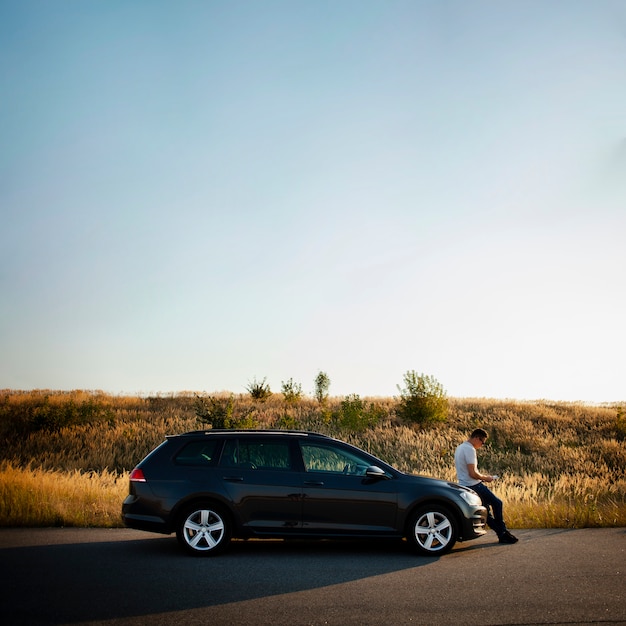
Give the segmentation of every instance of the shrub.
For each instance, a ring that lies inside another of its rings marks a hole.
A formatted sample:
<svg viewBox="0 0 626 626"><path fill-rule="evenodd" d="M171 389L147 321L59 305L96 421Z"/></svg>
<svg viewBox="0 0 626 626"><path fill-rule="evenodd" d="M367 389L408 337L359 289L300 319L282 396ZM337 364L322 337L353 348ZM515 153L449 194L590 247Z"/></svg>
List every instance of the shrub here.
<svg viewBox="0 0 626 626"><path fill-rule="evenodd" d="M298 383L294 383L293 379L291 377L287 382L281 381L281 390L285 400L289 404L295 404L302 399L302 385Z"/></svg>
<svg viewBox="0 0 626 626"><path fill-rule="evenodd" d="M398 386L401 396L397 412L398 416L404 421L422 425L429 423L446 421L448 414L448 401L446 393L443 387L434 377L422 374L418 374L412 370L405 373L404 378L404 388Z"/></svg>
<svg viewBox="0 0 626 626"><path fill-rule="evenodd" d="M294 430L298 429L298 424L295 416L286 412L280 416L276 422L275 427L279 429L290 430Z"/></svg>
<svg viewBox="0 0 626 626"><path fill-rule="evenodd" d="M211 396L206 397L196 396L195 412L198 419L204 424L208 424L213 428L224 428L229 429L233 428L244 429L254 428L258 425L252 414L254 409L243 410L237 414L235 410L235 404L234 397L232 394L227 398L218 398Z"/></svg>
<svg viewBox="0 0 626 626"><path fill-rule="evenodd" d="M362 431L376 424L385 413L373 403L369 403L369 405L356 394L352 394L347 396L342 400L338 410L334 415L336 423L342 428L346 429L353 432L358 431Z"/></svg>
<svg viewBox="0 0 626 626"><path fill-rule="evenodd" d="M254 378L252 382L248 384L247 388L246 388L250 395L254 400L264 401L272 395L269 384L266 383L266 377L260 382Z"/></svg>

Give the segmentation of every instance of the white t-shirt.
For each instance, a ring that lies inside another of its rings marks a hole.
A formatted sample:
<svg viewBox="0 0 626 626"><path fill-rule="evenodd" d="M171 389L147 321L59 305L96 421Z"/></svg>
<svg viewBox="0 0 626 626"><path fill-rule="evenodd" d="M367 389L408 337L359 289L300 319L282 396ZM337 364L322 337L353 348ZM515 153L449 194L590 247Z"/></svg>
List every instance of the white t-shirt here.
<svg viewBox="0 0 626 626"><path fill-rule="evenodd" d="M465 441L456 448L455 455L455 462L458 482L463 486L471 487L480 483L481 481L471 477L468 471L468 464L473 464L476 470L478 470L477 456L475 447L468 441Z"/></svg>

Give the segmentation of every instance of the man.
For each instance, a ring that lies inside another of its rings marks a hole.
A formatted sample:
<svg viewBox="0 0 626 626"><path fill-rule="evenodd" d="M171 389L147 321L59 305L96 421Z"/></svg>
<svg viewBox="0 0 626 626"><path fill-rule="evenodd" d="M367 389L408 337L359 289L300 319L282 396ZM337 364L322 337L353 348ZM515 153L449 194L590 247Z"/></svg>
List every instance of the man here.
<svg viewBox="0 0 626 626"><path fill-rule="evenodd" d="M455 462L458 481L461 485L471 488L479 495L488 512L487 524L497 533L500 543L507 544L514 544L519 540L507 530L503 517L503 503L484 483L493 482L498 476L483 474L478 471L477 450L483 446L488 436L485 430L478 428L473 431L468 440L460 444L455 451Z"/></svg>

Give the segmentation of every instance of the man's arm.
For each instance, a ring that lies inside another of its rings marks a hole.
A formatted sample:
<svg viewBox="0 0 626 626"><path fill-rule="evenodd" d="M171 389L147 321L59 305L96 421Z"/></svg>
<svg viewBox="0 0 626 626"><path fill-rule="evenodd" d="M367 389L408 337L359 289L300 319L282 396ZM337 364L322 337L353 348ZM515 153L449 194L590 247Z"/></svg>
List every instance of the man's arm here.
<svg viewBox="0 0 626 626"><path fill-rule="evenodd" d="M493 477L494 476L482 474L476 469L476 464L467 464L468 473L473 479L482 481L483 482L491 482L494 480Z"/></svg>

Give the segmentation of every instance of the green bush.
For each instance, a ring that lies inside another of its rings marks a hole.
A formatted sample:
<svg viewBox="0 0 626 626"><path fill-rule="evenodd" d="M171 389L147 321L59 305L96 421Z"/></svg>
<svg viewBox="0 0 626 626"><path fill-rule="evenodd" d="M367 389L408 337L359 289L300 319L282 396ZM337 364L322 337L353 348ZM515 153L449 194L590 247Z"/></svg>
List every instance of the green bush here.
<svg viewBox="0 0 626 626"><path fill-rule="evenodd" d="M378 407L373 403L367 403L360 398L358 394L350 394L342 400L338 410L334 413L335 422L342 428L353 432L362 431L377 424L385 415L385 411Z"/></svg>
<svg viewBox="0 0 626 626"><path fill-rule="evenodd" d="M446 393L443 387L434 377L417 373L412 370L405 373L404 378L404 388L398 386L401 396L396 413L403 421L422 425L435 422L442 422L446 420L448 415L448 401Z"/></svg>

